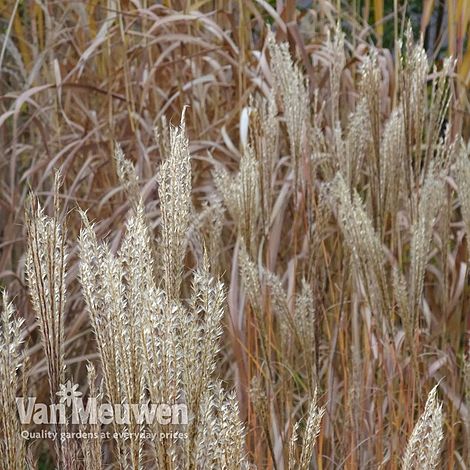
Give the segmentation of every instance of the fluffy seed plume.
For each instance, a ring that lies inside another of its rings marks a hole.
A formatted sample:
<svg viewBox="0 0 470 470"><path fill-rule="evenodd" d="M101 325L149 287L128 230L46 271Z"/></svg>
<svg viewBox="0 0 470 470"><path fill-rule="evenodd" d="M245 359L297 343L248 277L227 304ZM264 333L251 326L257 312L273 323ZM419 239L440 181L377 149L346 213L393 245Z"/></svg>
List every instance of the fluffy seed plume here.
<svg viewBox="0 0 470 470"><path fill-rule="evenodd" d="M59 389L59 385L64 382L64 321L66 297L66 269L67 253L65 245L65 227L59 220L59 200L60 176L58 172L55 179L54 198L54 213L52 217L46 216L38 201L33 198L26 216L27 220L28 249L26 255L26 276L33 307L37 316L47 363L51 398L52 403L56 402L56 393Z"/></svg>
<svg viewBox="0 0 470 470"><path fill-rule="evenodd" d="M299 164L299 160L305 143L309 128L310 118L308 87L308 83L299 67L295 65L289 52L288 43L277 44L273 34L269 32L268 39L268 45L272 60L272 74L274 91L276 95L281 101L289 139L291 155L294 168L295 181L297 182Z"/></svg>
<svg viewBox="0 0 470 470"><path fill-rule="evenodd" d="M414 325L417 318L417 314L423 290L425 270L428 261L428 257L432 239L432 230L438 214L443 198L443 182L431 172L428 176L424 184L418 205L418 219L413 225L412 230L411 253L410 294L409 308L413 318L411 323Z"/></svg>
<svg viewBox="0 0 470 470"><path fill-rule="evenodd" d="M37 318L48 371L49 389L51 404L58 403L57 393L65 380L64 322L65 318L66 292L66 270L67 258L65 224L60 220L59 190L61 186L61 176L58 171L55 176L54 187L53 208L54 212L52 217L45 214L38 200L32 197L26 215L27 237L28 244L25 264L26 278L33 308ZM54 443L58 464L65 470L71 470L76 454L76 445L70 441L56 439ZM59 433L66 430L68 426L58 425L53 425L53 429Z"/></svg>
<svg viewBox="0 0 470 470"><path fill-rule="evenodd" d="M352 253L354 264L361 278L366 295L371 308L380 318L388 319L390 310L390 297L384 264L384 258L382 245L378 236L373 229L372 223L367 214L359 196L355 191L351 196L341 175L337 175L332 184L332 192L338 202L338 216L343 235Z"/></svg>
<svg viewBox="0 0 470 470"><path fill-rule="evenodd" d="M21 351L20 353L22 319L16 319L14 306L9 300L5 289L2 294L2 309L0 321L0 420L2 431L2 438L0 442L0 467L11 470L24 470L24 465L26 453L24 439L21 435L21 427L17 416L16 399L16 393L19 387L19 379L18 372L22 364Z"/></svg>
<svg viewBox="0 0 470 470"><path fill-rule="evenodd" d="M150 243L150 237L145 221L142 201L140 201L135 212L127 222L126 233L121 248L115 257L106 245L98 243L93 228L88 221L86 215L82 213L83 225L79 238L80 256L80 278L92 325L97 341L103 368L107 392L111 403L139 403L143 397L144 389L144 363L142 359L146 331L145 326L153 306L153 296L156 291L153 275L153 256ZM133 468L139 468L143 444L140 436L141 426L132 419L129 428L130 438L119 451L121 462L125 466L129 460Z"/></svg>
<svg viewBox="0 0 470 470"><path fill-rule="evenodd" d="M429 393L423 414L420 417L413 430L408 442L403 461L403 470L413 470L418 468L424 470L433 470L438 468L440 461L440 447L443 436L443 421L442 406L439 402L437 396L437 384Z"/></svg>
<svg viewBox="0 0 470 470"><path fill-rule="evenodd" d="M240 162L240 171L234 176L230 175L224 168L214 172L214 182L225 203L231 216L236 222L239 228L241 234L247 246L247 250L251 253L251 248L254 247L257 233L261 206L259 165L254 155L252 148L247 147Z"/></svg>
<svg viewBox="0 0 470 470"><path fill-rule="evenodd" d="M218 395L219 425L220 433L216 441L216 453L219 468L223 468L229 470L247 469L247 462L244 448L245 430L244 426L239 417L239 409L235 393L230 393L226 395L220 390Z"/></svg>
<svg viewBox="0 0 470 470"><path fill-rule="evenodd" d="M183 110L180 126L171 128L170 133L170 153L161 166L158 176L160 206L162 222L161 229L162 251L164 271L164 278L165 290L170 298L177 298L181 282L181 277L186 245L186 235L190 223L191 205L191 165Z"/></svg>
<svg viewBox="0 0 470 470"><path fill-rule="evenodd" d="M117 173L120 182L123 186L124 189L133 209L137 210L140 200L140 193L137 175L136 174L135 169L131 162L125 158L124 154L120 145L116 142L115 147L115 157Z"/></svg>
<svg viewBox="0 0 470 470"><path fill-rule="evenodd" d="M313 453L315 442L320 432L321 422L325 410L323 407L319 408L317 401L317 392L315 388L314 394L309 406L307 421L302 441L301 453L298 459L296 455L296 449L298 437L298 430L300 426L299 422L294 425L289 447L289 470L299 469L302 470L308 470Z"/></svg>
<svg viewBox="0 0 470 470"><path fill-rule="evenodd" d="M223 315L225 296L222 284L218 282L209 274L210 270L208 259L205 254L202 267L197 270L193 277L192 294L188 310L188 315L182 319L182 328L185 333L182 340L182 378L186 403L190 410L200 410L205 393L211 386L216 365L216 359L219 348L219 340L222 333L221 320ZM196 463L196 454L195 449L197 445L197 433L201 417L197 413L189 427L186 450L187 454L187 460Z"/></svg>

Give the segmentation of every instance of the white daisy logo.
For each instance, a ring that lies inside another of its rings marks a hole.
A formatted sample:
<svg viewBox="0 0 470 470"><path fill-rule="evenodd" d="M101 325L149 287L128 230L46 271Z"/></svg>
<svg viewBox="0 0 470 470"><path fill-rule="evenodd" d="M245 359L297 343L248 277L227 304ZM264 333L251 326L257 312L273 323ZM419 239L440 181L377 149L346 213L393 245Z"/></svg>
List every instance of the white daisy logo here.
<svg viewBox="0 0 470 470"><path fill-rule="evenodd" d="M82 396L82 392L77 390L79 386L78 384L72 384L70 380L65 384L59 384L60 391L55 393L60 397L60 403L64 403L68 406L75 402L78 398Z"/></svg>

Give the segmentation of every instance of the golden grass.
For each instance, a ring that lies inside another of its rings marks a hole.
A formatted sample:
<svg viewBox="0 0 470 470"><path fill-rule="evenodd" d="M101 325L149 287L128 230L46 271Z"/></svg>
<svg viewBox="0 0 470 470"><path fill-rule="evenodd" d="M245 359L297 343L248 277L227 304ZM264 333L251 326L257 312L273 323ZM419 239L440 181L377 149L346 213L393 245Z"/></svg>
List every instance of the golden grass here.
<svg viewBox="0 0 470 470"><path fill-rule="evenodd" d="M48 403L65 374L86 389L90 376L90 397L104 390L111 401L136 399L145 387L153 400L175 400L174 369L151 369L157 361L178 362L179 379L191 405L213 411L199 417L179 455L187 468L198 468L196 447L214 467L237 468L248 461L260 468L412 468L416 458L429 458L422 468L466 468L470 465L469 344L470 323L468 273L469 202L468 91L470 60L467 42L470 13L466 0L447 1L449 49L457 61L430 67L425 53L406 31L400 1L389 18L383 1L368 2L375 12L373 28L345 2L318 1L314 10L302 13L291 0L279 10L267 0L168 2L94 2L0 2L3 41L0 108L0 283L7 288L26 324L0 336L4 352L9 344L16 364L19 334L27 360L25 391ZM134 442L95 442L59 447L41 441L28 449L28 462L47 454L61 461L62 468L80 468L70 455L102 468L98 456L103 449L103 465L113 462L132 468L171 468L172 446ZM92 307L99 296L92 288L111 281L105 268L121 272L126 298L136 302L135 312L116 295L110 329L100 329L101 311ZM200 340L197 317L171 315L172 308L198 313L209 300L214 305L210 341ZM403 43L403 51L380 48L386 22L391 20ZM67 303L56 304L51 294L41 303L40 279L45 278L60 296L67 290ZM152 305L162 316L153 318L144 293L159 287L173 304L156 295ZM142 339L139 333L165 331L166 349ZM45 213L34 211L24 220L30 189L38 196ZM0 388L8 406L5 420L13 430L11 389ZM116 353L133 387L123 388L121 372L111 368ZM421 31L428 29L435 3L424 3ZM12 324L13 310L5 296L2 333ZM200 431L204 426L221 436L204 448ZM15 442L5 429L0 431L10 463ZM193 337L174 343L170 332L183 326ZM53 279L62 269L68 251L67 275L54 285ZM53 191L55 170L60 170L63 182L59 192ZM106 251L106 263L98 271L93 263ZM350 34L344 36L337 26L339 14ZM422 424L431 409L442 414ZM195 364L190 351L198 351L201 363ZM268 36L265 22L272 23L275 34ZM124 345L121 335L130 333L133 339ZM222 433L219 418L231 424ZM2 388L9 369L2 370ZM133 247L145 263L132 256ZM203 292L216 292L208 301ZM210 383L210 393L200 393Z"/></svg>

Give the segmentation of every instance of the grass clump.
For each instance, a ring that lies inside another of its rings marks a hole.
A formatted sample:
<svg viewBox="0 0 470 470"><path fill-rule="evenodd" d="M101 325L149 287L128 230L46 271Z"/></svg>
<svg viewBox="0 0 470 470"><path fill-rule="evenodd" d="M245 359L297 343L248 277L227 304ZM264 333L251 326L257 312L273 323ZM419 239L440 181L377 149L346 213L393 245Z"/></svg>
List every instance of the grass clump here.
<svg viewBox="0 0 470 470"><path fill-rule="evenodd" d="M128 14L111 8L103 18L91 7L78 15L100 34L88 42L60 4L51 14L65 13L64 44L72 45L67 67L53 64L54 78L5 97L11 103L0 124L7 141L1 200L8 216L3 223L2 273L21 315L4 294L0 335L2 439L0 468L32 468L48 454L60 469L339 468L467 468L470 456L468 267L470 260L470 161L465 129L455 111L459 90L454 59L435 67L408 27L393 53L342 31L326 4L311 11L317 22L308 35L302 17L273 16L273 31L267 31L254 9L208 12L205 6L178 11L169 5L140 7ZM14 398L21 394L55 406L67 380L79 385L86 403L187 406L188 422L144 422L132 413L128 422L54 424L56 432L94 432L101 437L29 442L20 438L21 430L41 431L41 424L19 425ZM26 226L25 238L18 232L19 221ZM51 58L56 48L49 38Z"/></svg>

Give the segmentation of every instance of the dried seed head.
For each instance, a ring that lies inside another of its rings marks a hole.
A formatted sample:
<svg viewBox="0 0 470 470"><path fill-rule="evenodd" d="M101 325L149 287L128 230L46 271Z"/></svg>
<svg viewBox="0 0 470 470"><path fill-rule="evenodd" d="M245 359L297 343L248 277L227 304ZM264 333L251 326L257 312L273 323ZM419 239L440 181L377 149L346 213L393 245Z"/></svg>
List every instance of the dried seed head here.
<svg viewBox="0 0 470 470"><path fill-rule="evenodd" d="M20 348L22 341L21 328L24 320L15 318L15 310L13 305L9 300L6 290L2 291L2 308L0 320L0 420L2 431L2 438L0 442L0 468L15 470L23 470L26 456L25 440L21 434L22 429L17 416L16 396L20 383L18 371L23 364Z"/></svg>
<svg viewBox="0 0 470 470"><path fill-rule="evenodd" d="M443 438L443 420L442 407L437 398L437 384L429 393L424 411L415 426L408 442L403 461L403 470L410 470L418 468L425 470L433 470L438 468L440 462L441 442Z"/></svg>
<svg viewBox="0 0 470 470"><path fill-rule="evenodd" d="M186 247L186 235L190 224L191 210L191 166L188 140L186 134L184 115L183 110L180 126L171 128L170 133L170 153L161 165L157 180L159 185L158 189L162 222L161 227L161 235L165 290L170 297L177 298L180 289L183 263Z"/></svg>

